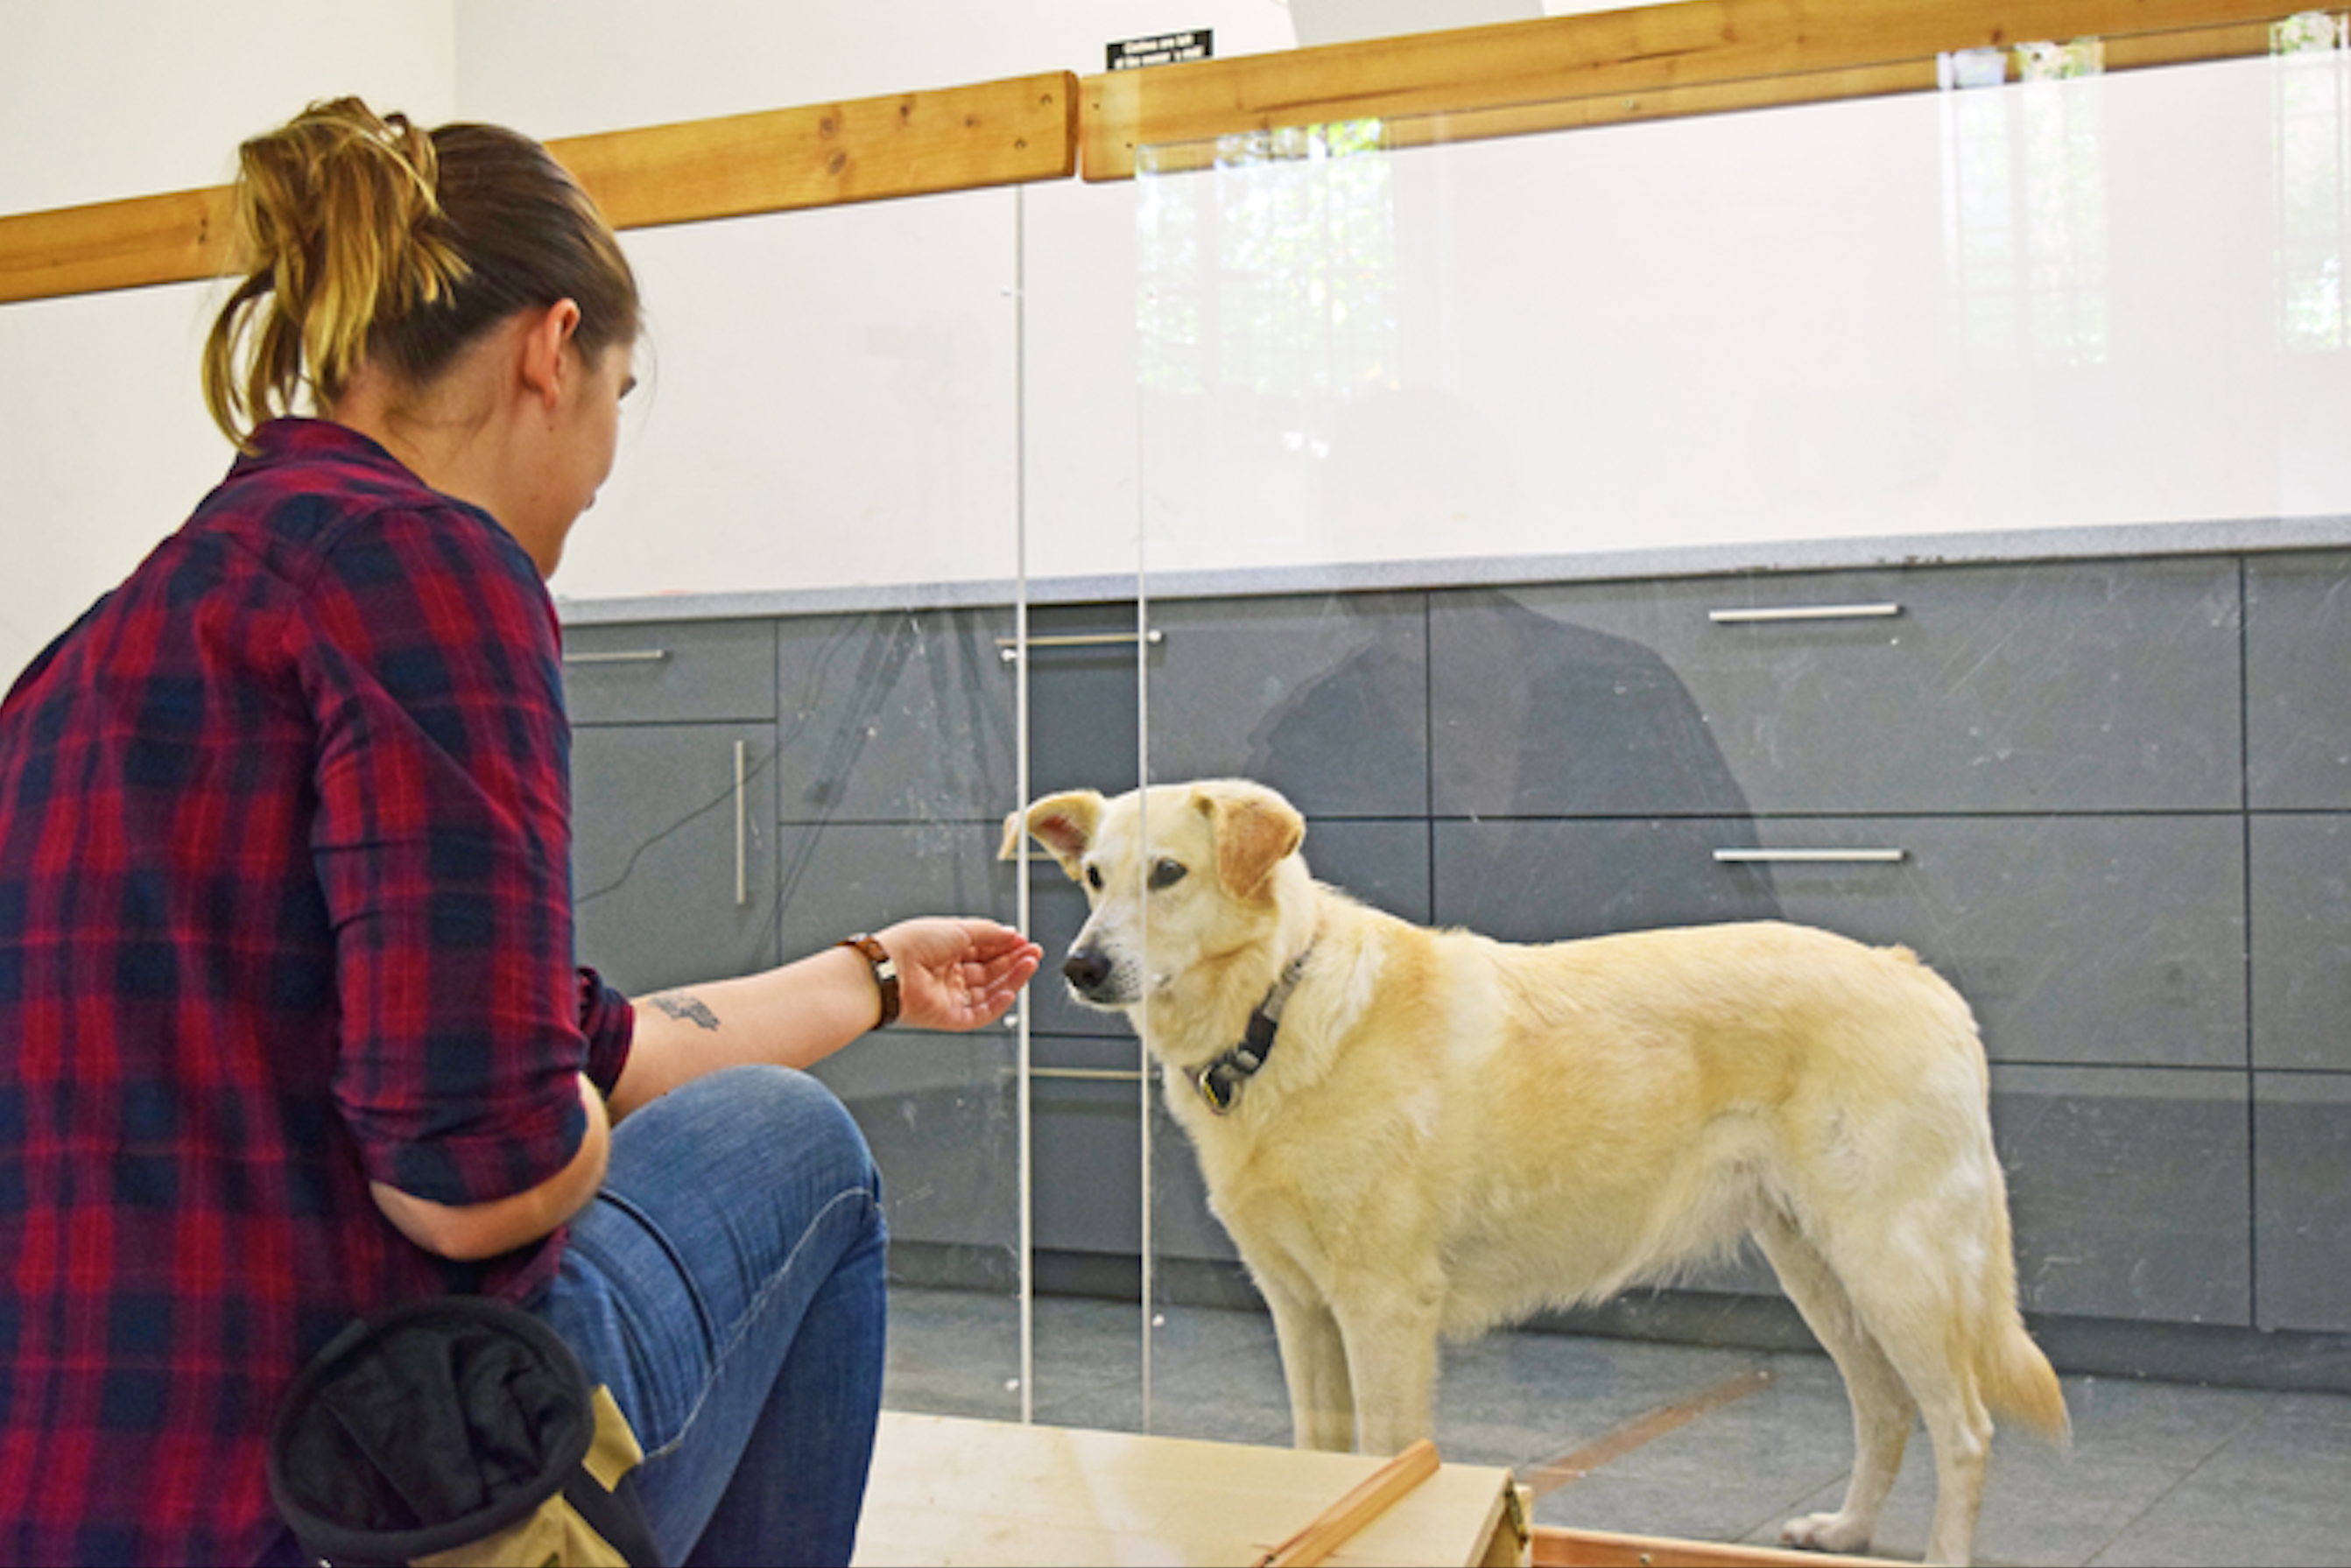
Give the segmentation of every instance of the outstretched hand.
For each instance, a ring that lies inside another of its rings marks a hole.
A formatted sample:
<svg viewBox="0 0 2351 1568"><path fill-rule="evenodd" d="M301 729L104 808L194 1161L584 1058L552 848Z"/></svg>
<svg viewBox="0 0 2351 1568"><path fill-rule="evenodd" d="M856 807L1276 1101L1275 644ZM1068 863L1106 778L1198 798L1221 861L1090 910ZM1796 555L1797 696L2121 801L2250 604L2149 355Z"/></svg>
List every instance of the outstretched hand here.
<svg viewBox="0 0 2351 1568"><path fill-rule="evenodd" d="M898 923L875 934L895 962L901 979L901 1025L920 1029L959 1031L984 1027L1003 1016L1042 962L1043 948L1013 929L986 919L928 917Z"/></svg>

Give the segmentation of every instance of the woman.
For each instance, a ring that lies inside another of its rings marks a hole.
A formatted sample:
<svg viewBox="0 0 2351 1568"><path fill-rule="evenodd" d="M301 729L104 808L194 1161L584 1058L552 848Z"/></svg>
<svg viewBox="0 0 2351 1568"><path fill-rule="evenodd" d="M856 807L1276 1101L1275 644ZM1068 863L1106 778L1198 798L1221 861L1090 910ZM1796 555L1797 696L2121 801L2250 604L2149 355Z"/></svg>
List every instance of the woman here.
<svg viewBox="0 0 2351 1568"><path fill-rule="evenodd" d="M189 522L32 664L0 708L0 1561L233 1563L284 1559L293 1549L266 1497L263 1448L271 1409L292 1374L351 1318L429 1292L480 1291L522 1301L555 1326L616 1395L649 1456L635 1483L668 1560L739 1563L847 1558L879 1406L883 1230L869 1155L840 1104L797 1071L888 1019L961 1030L998 1019L1037 966L1038 948L991 921L914 920L767 973L632 1005L572 963L566 722L548 575L611 466L640 313L631 269L594 205L536 142L487 126L422 131L348 99L318 107L244 148L236 199L246 277L216 320L204 360L207 403L243 455Z"/></svg>

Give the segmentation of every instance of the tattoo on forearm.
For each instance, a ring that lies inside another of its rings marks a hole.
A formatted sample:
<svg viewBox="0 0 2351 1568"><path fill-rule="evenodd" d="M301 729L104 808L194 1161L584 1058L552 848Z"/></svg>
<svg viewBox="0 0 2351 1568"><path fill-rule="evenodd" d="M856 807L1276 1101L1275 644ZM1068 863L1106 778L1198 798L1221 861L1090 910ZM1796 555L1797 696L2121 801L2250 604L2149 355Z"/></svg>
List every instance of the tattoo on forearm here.
<svg viewBox="0 0 2351 1568"><path fill-rule="evenodd" d="M705 1030L716 1030L720 1025L718 1018L702 1000L689 993L661 993L645 998L645 1003L672 1018L690 1022Z"/></svg>

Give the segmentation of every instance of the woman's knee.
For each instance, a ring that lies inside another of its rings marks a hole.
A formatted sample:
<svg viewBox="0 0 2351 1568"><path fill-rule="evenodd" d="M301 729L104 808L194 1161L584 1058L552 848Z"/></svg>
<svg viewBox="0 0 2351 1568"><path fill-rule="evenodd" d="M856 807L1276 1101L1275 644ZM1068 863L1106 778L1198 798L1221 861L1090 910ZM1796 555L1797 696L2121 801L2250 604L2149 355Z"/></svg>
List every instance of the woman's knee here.
<svg viewBox="0 0 2351 1568"><path fill-rule="evenodd" d="M839 1168L844 1181L866 1186L878 1196L879 1177L868 1143L852 1113L828 1086L809 1073L789 1067L754 1065L730 1069L714 1077L747 1118L751 1136L772 1151L778 1141L789 1140L797 1154L811 1162Z"/></svg>
<svg viewBox="0 0 2351 1568"><path fill-rule="evenodd" d="M664 1145L664 1165L684 1154L714 1180L740 1179L757 1172L790 1175L793 1180L841 1190L862 1186L879 1207L880 1177L865 1139L854 1118L830 1088L807 1072L783 1066L748 1065L726 1069L684 1086L641 1110L615 1129L615 1164L628 1157L630 1145L641 1140Z"/></svg>

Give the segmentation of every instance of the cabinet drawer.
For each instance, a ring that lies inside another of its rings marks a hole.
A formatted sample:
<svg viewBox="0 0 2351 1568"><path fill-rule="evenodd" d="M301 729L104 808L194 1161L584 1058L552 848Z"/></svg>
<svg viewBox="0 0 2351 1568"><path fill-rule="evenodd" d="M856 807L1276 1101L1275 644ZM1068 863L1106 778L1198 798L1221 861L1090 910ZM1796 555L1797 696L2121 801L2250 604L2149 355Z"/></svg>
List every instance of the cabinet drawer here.
<svg viewBox="0 0 2351 1568"><path fill-rule="evenodd" d="M776 716L775 627L768 621L710 621L570 626L565 629L563 664L568 708L574 725L753 720L768 721Z"/></svg>
<svg viewBox="0 0 2351 1568"><path fill-rule="evenodd" d="M2351 809L2351 551L2251 557L2245 568L2248 800L2253 809Z"/></svg>
<svg viewBox="0 0 2351 1568"><path fill-rule="evenodd" d="M1207 1207L1205 1185L1191 1144L1165 1109L1163 1082L1155 1068L1149 1069L1147 1112L1141 1047L1132 1038L1039 1038L1032 1042L1031 1104L1034 1120L1035 1175L1033 1187L1037 1244L1042 1249L1139 1256L1144 1246L1141 1134L1147 1114L1152 1135L1151 1238L1158 1256L1192 1260L1234 1260L1238 1254Z"/></svg>
<svg viewBox="0 0 2351 1568"><path fill-rule="evenodd" d="M1035 1166L1032 1191L1037 1246L1048 1249L1140 1256L1143 1246L1143 1179L1141 1141L1145 1088L1140 1043L1132 1039L1038 1038L1032 1040L1030 1098Z"/></svg>
<svg viewBox="0 0 2351 1568"><path fill-rule="evenodd" d="M2255 1185L2257 1326L2263 1329L2351 1333L2351 1074L2259 1072L2254 1075Z"/></svg>
<svg viewBox="0 0 2351 1568"><path fill-rule="evenodd" d="M1722 815L1779 811L1840 812L2235 809L2240 799L2239 598L2234 563L2190 559L1821 573L1437 593L1432 612L1431 657L1438 815Z"/></svg>
<svg viewBox="0 0 2351 1568"><path fill-rule="evenodd" d="M2252 1062L2255 1067L2351 1071L2351 814L2273 815L2257 812L2250 817Z"/></svg>
<svg viewBox="0 0 2351 1568"><path fill-rule="evenodd" d="M1159 635L1150 695L1152 776L1160 780L1243 775L1279 789L1314 821L1427 814L1428 723L1426 611L1421 595L1343 594L1155 603L1150 613Z"/></svg>
<svg viewBox="0 0 2351 1568"><path fill-rule="evenodd" d="M1437 920L1516 940L1544 940L1622 928L1604 922L1623 908L1667 909L1676 925L1720 908L1722 919L1771 913L1877 944L1906 944L1959 988L1973 1007L1993 1061L2244 1068L2242 836L2235 817L2202 816L1768 820L1719 824L1725 841L1805 854L1894 853L1896 860L1719 862L1677 822L1667 856L1646 823L1603 821L1440 821L1436 828Z"/></svg>
<svg viewBox="0 0 2351 1568"><path fill-rule="evenodd" d="M778 892L768 916L779 927L781 950L787 959L822 950L850 934L923 915L969 915L1011 922L1015 900L1015 869L995 860L995 833L967 822L782 824L778 830Z"/></svg>
<svg viewBox="0 0 2351 1568"><path fill-rule="evenodd" d="M1276 787L1315 821L1426 815L1427 805L1426 637L1424 601L1419 594L1347 594L1163 601L1151 606L1147 667L1151 775L1161 782L1242 774ZM1031 617L1032 775L1038 794L1089 786L1113 794L1132 788L1136 776L1138 691L1133 603L1050 606Z"/></svg>
<svg viewBox="0 0 2351 1568"><path fill-rule="evenodd" d="M991 609L880 612L791 618L777 626L776 675L782 739L778 789L782 820L799 823L831 821L911 821L948 819L1000 822L1016 794L1014 673L1000 658L997 641L1012 631L1011 611Z"/></svg>
<svg viewBox="0 0 2351 1568"><path fill-rule="evenodd" d="M580 960L599 967L618 988L635 993L738 974L775 964L774 728L767 724L591 727L574 732L572 752L574 894Z"/></svg>
<svg viewBox="0 0 2351 1568"><path fill-rule="evenodd" d="M1998 1151L2008 1174L2021 1301L2026 1311L2093 1317L2245 1326L2252 1322L2251 1143L2248 1073L1995 1066L1991 1075L1991 1114Z"/></svg>
<svg viewBox="0 0 2351 1568"><path fill-rule="evenodd" d="M956 1035L873 1034L817 1064L811 1071L839 1096L864 1134L883 1178L885 1216L893 1240L965 1245L1017 1252L1019 1233L1019 1126L1014 1070L1015 1041L1002 1030Z"/></svg>

